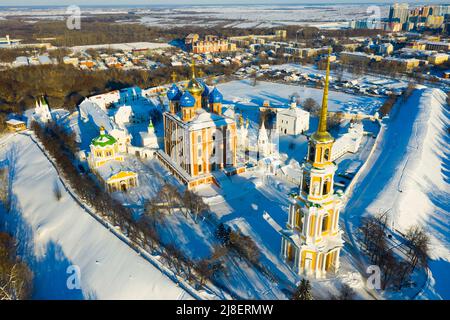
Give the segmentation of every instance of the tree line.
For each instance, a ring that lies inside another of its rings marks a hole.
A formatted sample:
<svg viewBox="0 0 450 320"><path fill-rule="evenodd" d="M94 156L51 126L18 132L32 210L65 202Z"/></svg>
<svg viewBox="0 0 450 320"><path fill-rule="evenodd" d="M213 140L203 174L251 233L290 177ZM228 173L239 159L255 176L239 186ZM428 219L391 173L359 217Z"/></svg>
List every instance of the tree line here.
<svg viewBox="0 0 450 320"><path fill-rule="evenodd" d="M40 126L37 122L33 122L31 126L36 136L54 160L62 176L79 197L85 203L104 219L120 229L134 244L137 251L140 246L153 254L159 254L169 268L196 288L202 288L208 281L212 281L218 286L225 289L217 280L218 275L227 275L225 260L231 258L225 245L215 245L210 256L194 259L178 248L175 243L164 243L161 239L158 229L158 225L163 223L164 215L181 213L186 217L191 216L197 223L200 218L207 217L209 208L203 201L203 199L192 191L186 190L182 193L174 186L168 183L163 184L155 198L151 199L146 203L143 218L134 219L131 210L115 199L100 186L94 175L80 173L78 169L74 164L74 153L78 150L74 135L66 131L54 123ZM256 244L248 237L241 234L230 232L234 249L254 264L259 256Z"/></svg>
<svg viewBox="0 0 450 320"><path fill-rule="evenodd" d="M45 95L51 108L64 108L72 111L85 97L134 86L145 88L169 83L172 72L176 72L180 79L187 79L189 75L189 68L183 67L164 66L151 71L145 70L120 70L116 69L89 71L81 70L69 65L49 65L27 66L5 70L0 73L0 114L12 112L21 113L25 110L34 107L36 98ZM233 66L227 67L213 64L201 68L206 76L211 76L230 73L237 67Z"/></svg>
<svg viewBox="0 0 450 320"><path fill-rule="evenodd" d="M17 244L16 240L6 233L0 231L0 300L22 300L30 298L32 291L32 285L33 275L27 264L20 259L17 254Z"/></svg>
<svg viewBox="0 0 450 320"><path fill-rule="evenodd" d="M398 240L400 244L393 244L393 239L388 230L388 215L386 213L364 218L359 231L362 237L362 241L363 249L371 263L380 267L381 273L381 289L393 288L399 290L406 286L411 286L411 276L418 266L423 268L427 268L429 252L429 237L424 229L418 226L413 226L408 229L403 239Z"/></svg>

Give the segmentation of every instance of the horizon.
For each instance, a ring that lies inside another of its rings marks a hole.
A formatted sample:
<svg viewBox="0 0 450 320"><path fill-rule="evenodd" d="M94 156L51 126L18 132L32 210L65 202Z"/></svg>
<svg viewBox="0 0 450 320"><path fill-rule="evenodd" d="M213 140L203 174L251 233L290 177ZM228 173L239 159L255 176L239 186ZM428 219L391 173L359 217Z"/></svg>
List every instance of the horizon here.
<svg viewBox="0 0 450 320"><path fill-rule="evenodd" d="M446 4L446 0L426 1L421 0L401 1L371 0L367 1L363 0L359 1L353 0L342 0L328 1L321 3L315 3L311 0L283 0L280 2L276 0L257 0L250 3L237 0L225 0L220 3L216 3L210 0L192 0L188 3L183 0L169 0L165 1L161 0L152 1L150 4L148 0L95 0L97 1L81 0L76 1L70 0L25 0L18 3L15 1L7 1L0 5L0 7L27 7L31 6L36 7L64 7L70 5L77 5L83 7L121 7L138 6L142 7L163 6L169 7L172 6L225 6L229 5L244 6L270 5L277 6L296 5L315 6L338 5L391 5L395 3L407 3L411 5L439 5Z"/></svg>

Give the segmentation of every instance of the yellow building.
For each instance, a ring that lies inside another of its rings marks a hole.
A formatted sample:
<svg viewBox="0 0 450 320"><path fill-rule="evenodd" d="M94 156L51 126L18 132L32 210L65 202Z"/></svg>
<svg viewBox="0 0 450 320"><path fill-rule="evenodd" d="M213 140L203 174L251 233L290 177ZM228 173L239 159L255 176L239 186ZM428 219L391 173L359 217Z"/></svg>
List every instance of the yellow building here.
<svg viewBox="0 0 450 320"><path fill-rule="evenodd" d="M112 136L106 133L104 128L100 127L100 135L92 140L90 147L90 153L88 159L88 164L91 169L104 184L108 192L112 192L121 191L125 192L134 187L138 186L138 176L134 171L125 165L124 157L119 153L118 148L119 148L117 140Z"/></svg>
<svg viewBox="0 0 450 320"><path fill-rule="evenodd" d="M228 173L232 174L238 171L236 156L237 143L236 126L234 119L222 115L222 95L216 87L210 92L208 87L200 80L195 78L195 67L193 62L192 69L192 77L184 91L174 84L167 94L169 101L169 111L164 113L164 152L157 152L157 156L164 165L181 181L191 188L204 183L214 183L213 171L224 169Z"/></svg>
<svg viewBox="0 0 450 320"><path fill-rule="evenodd" d="M434 65L439 65L444 63L448 61L449 59L449 55L441 53L436 53L438 54L434 54L428 57L428 62Z"/></svg>
<svg viewBox="0 0 450 320"><path fill-rule="evenodd" d="M282 231L282 244L281 255L288 265L299 274L309 274L317 276L324 276L328 273L335 273L339 267L339 255L343 242L339 225L339 217L343 202L343 192L334 193L334 176L337 166L331 159L331 152L335 139L327 132L327 119L330 61L328 60L325 86L318 130L311 137L309 142L307 159L303 166L303 178L300 188L299 196L294 199L289 209L289 216L286 229ZM331 55L331 48L328 54Z"/></svg>
<svg viewBox="0 0 450 320"><path fill-rule="evenodd" d="M26 130L26 125L24 121L22 121L14 119L11 119L6 121L7 129L11 132L17 132Z"/></svg>

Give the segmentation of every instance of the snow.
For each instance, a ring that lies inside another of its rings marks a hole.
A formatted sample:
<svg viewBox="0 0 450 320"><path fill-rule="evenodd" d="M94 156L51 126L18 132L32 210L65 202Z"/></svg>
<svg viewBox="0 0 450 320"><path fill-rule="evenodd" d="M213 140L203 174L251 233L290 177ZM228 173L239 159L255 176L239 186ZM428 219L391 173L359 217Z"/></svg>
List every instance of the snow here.
<svg viewBox="0 0 450 320"><path fill-rule="evenodd" d="M135 50L146 50L161 49L165 49L170 47L170 45L165 43L141 42L135 42L131 43L121 43L111 44L89 45L70 47L75 52L84 51L90 49L108 49L128 51Z"/></svg>
<svg viewBox="0 0 450 320"><path fill-rule="evenodd" d="M269 101L272 106L287 106L291 95L297 93L303 103L308 98L313 98L317 103L321 104L323 93L323 89L312 88L304 86L275 83L264 81L258 81L256 86L252 86L251 80L239 80L216 85L224 97L224 104L235 104L239 108L261 107L264 101ZM354 113L374 114L382 104L383 100L378 98L363 96L358 96L336 91L330 90L329 97L329 111L334 112L340 111Z"/></svg>
<svg viewBox="0 0 450 320"><path fill-rule="evenodd" d="M346 223L347 233L354 231L361 216L388 211L394 229L404 232L411 226L418 224L425 228L431 240L430 280L427 288L423 290L421 298L437 299L449 299L450 295L448 271L450 267L450 189L449 158L450 150L449 137L446 131L450 122L449 113L446 102L446 95L442 90L422 87L414 91L405 104L399 106L386 122L386 131L370 165L356 185L343 215Z"/></svg>
<svg viewBox="0 0 450 320"><path fill-rule="evenodd" d="M33 298L42 299L191 299L189 295L159 270L139 255L81 208L61 185L62 197L60 201L56 200L52 191L55 183L59 184L57 172L37 146L26 135L15 135L0 151L0 159L4 159L14 149L15 159L13 185L13 213L3 214L7 222L7 230L14 233L20 241L21 253L35 273L35 289ZM69 275L65 270L72 265L79 266L81 273L81 290L69 290L65 284Z"/></svg>

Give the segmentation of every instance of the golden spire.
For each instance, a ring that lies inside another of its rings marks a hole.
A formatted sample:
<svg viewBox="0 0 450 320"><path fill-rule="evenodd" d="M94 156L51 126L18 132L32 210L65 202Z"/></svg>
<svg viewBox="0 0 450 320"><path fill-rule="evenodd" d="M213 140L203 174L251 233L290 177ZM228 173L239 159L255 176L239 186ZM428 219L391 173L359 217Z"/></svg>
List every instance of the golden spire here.
<svg viewBox="0 0 450 320"><path fill-rule="evenodd" d="M177 79L177 75L175 71L173 71L171 75L172 81L173 82L175 83Z"/></svg>
<svg viewBox="0 0 450 320"><path fill-rule="evenodd" d="M328 102L329 85L330 63L330 58L332 51L331 46L328 51L327 63L325 83L322 104L319 122L318 129L316 133L314 133L313 138L318 141L326 141L333 140L332 136L327 132L327 124Z"/></svg>
<svg viewBox="0 0 450 320"><path fill-rule="evenodd" d="M195 61L196 60L192 59L191 72L192 72L191 79L187 85L186 89L192 94L196 95L197 94L202 94L204 90L204 88L196 78L195 73Z"/></svg>
<svg viewBox="0 0 450 320"><path fill-rule="evenodd" d="M197 78L195 76L195 60L196 59L192 58L191 71L191 75L192 79L193 79Z"/></svg>

